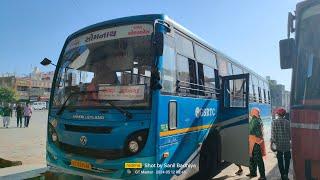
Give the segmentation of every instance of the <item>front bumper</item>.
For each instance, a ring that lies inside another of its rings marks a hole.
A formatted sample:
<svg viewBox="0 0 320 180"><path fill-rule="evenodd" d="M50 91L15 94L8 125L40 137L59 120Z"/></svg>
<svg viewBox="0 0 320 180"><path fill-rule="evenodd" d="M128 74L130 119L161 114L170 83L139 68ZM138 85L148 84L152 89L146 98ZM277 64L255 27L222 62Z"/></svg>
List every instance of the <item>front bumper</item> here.
<svg viewBox="0 0 320 180"><path fill-rule="evenodd" d="M53 144L47 144L47 154L46 158L47 160L47 164L55 169L58 169L63 172L82 176L86 176L103 179L155 179L156 175L154 172L145 174L136 172L140 172L144 169L143 168L138 171L135 171L135 169L130 169L130 171L125 168L125 163L142 163L142 164L146 163L155 164L155 156L147 157L131 157L114 160L99 159L91 158L86 157L73 154L62 151ZM90 163L92 167L91 170L87 170L78 168L71 166L71 160L76 160L85 162ZM156 168L151 170L156 171ZM147 170L150 172L150 169Z"/></svg>

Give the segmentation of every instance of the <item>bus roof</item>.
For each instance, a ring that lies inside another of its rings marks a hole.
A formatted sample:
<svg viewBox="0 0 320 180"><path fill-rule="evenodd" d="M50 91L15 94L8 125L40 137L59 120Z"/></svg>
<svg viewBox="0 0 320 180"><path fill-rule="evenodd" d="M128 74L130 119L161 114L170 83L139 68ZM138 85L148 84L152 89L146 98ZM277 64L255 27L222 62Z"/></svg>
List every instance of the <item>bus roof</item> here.
<svg viewBox="0 0 320 180"><path fill-rule="evenodd" d="M99 29L105 26L111 25L114 26L125 24L132 22L133 23L138 21L139 22L152 22L158 19L164 20L175 28L204 46L229 60L232 63L237 65L248 72L248 73L253 74L259 78L259 80L263 80L263 81L267 82L264 77L261 76L250 69L242 65L236 60L230 57L218 50L212 47L211 45L201 38L193 33L189 30L176 22L168 16L164 14L148 14L146 15L141 15L125 17L110 20L94 24L86 27L77 31L69 36L68 37L66 42L67 42L75 37L85 33L93 30L94 29Z"/></svg>

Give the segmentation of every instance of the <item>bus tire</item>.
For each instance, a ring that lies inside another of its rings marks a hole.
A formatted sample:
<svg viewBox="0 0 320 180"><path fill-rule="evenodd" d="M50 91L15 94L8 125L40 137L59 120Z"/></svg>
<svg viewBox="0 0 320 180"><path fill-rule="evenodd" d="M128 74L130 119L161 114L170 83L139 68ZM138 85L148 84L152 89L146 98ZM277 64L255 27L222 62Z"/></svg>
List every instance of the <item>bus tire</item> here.
<svg viewBox="0 0 320 180"><path fill-rule="evenodd" d="M216 175L218 172L218 167L220 158L219 157L220 154L219 149L219 137L217 133L217 132L213 133L210 133L204 143L200 151L199 166L199 174L201 179L209 179Z"/></svg>

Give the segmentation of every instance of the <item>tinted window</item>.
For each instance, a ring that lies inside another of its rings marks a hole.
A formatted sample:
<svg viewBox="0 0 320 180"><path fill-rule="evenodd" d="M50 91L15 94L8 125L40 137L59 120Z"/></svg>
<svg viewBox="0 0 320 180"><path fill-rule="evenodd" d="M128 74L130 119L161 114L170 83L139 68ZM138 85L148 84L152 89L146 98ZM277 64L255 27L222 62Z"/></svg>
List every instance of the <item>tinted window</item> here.
<svg viewBox="0 0 320 180"><path fill-rule="evenodd" d="M192 41L191 41L188 39L177 33L175 34L175 38L176 48L177 52L187 57L189 57L194 58L193 49Z"/></svg>
<svg viewBox="0 0 320 180"><path fill-rule="evenodd" d="M195 53L197 61L202 63L203 64L204 64L213 68L216 68L216 58L215 54L211 52L203 47L202 47L197 44L195 44Z"/></svg>

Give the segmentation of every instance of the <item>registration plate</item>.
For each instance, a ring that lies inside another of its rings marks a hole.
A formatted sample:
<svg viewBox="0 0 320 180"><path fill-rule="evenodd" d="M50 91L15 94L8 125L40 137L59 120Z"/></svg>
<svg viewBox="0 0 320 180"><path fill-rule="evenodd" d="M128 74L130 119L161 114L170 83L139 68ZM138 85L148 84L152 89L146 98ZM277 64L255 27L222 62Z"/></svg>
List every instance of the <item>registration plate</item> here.
<svg viewBox="0 0 320 180"><path fill-rule="evenodd" d="M83 161L73 160L71 160L71 166L78 168L87 170L91 170L92 168L91 164Z"/></svg>

